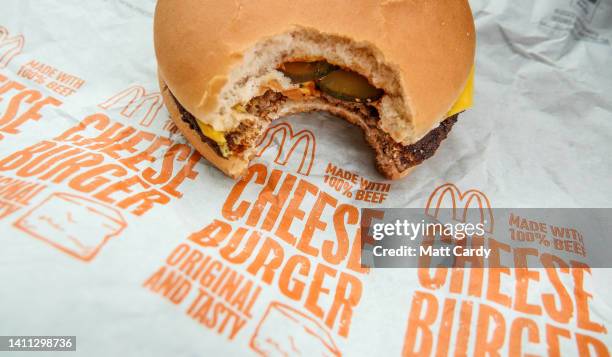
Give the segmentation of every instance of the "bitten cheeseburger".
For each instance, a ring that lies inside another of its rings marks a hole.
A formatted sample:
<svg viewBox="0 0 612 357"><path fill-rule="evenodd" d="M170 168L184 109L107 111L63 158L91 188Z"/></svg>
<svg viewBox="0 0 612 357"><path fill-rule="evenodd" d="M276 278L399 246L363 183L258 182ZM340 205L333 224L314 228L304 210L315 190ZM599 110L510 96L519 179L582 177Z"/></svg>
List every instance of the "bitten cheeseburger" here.
<svg viewBox="0 0 612 357"><path fill-rule="evenodd" d="M155 18L155 47L159 68L159 80L165 102L176 125L205 158L229 176L236 178L246 171L261 136L272 121L289 114L312 111L328 111L362 128L367 143L375 150L378 170L389 179L404 177L412 168L432 156L457 120L458 114L470 105L475 46L475 33L472 15L467 0L260 0L238 1L188 0L158 0ZM341 148L325 148L340 152Z"/></svg>

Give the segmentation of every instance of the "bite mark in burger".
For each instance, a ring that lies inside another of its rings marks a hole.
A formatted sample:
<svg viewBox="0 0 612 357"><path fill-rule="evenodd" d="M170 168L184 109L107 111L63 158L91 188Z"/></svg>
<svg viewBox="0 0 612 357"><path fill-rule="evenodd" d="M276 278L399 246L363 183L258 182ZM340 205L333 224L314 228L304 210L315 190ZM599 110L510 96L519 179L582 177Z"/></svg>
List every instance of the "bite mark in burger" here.
<svg viewBox="0 0 612 357"><path fill-rule="evenodd" d="M236 178L245 172L261 137L272 121L289 114L313 111L327 111L361 128L367 143L374 149L378 170L389 179L404 177L414 167L433 155L457 120L459 113L471 106L475 39L473 21L468 4L465 0L443 1L414 0L393 2L383 1L251 1L243 3L185 0L158 0L155 18L155 44L159 67L159 78L165 102L176 125L205 158L225 173Z"/></svg>

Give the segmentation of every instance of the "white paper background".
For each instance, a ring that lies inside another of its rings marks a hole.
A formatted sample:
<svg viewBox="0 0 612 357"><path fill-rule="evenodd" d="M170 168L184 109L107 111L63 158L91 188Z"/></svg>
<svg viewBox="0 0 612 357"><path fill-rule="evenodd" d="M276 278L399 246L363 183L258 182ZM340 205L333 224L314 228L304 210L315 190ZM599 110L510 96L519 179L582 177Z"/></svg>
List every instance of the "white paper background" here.
<svg viewBox="0 0 612 357"><path fill-rule="evenodd" d="M394 182L386 207L422 207L433 188L448 181L466 189L477 188L486 193L496 207L610 207L612 163L612 2L600 0L597 8L588 14L589 24L605 43L582 40L561 29L554 31L542 25L557 8L572 10L576 0L520 1L471 1L478 31L474 108L463 115L437 153L405 180ZM194 322L172 304L142 287L143 282L161 265L169 253L190 234L220 216L220 206L234 183L206 164L198 164L199 177L181 187L185 197L155 208L139 219L133 219L120 237L108 243L93 262L86 263L69 257L11 227L21 211L0 221L0 335L78 335L78 355L90 356L125 355L186 356L252 354L246 345L249 335L231 343ZM87 115L101 111L96 107L102 99L136 83L151 91L157 88L156 67L152 43L153 1L43 1L3 0L0 6L0 25L26 38L25 48L1 73L37 89L36 85L14 75L29 59L36 59L87 80L86 85L41 121L25 123L18 135L7 135L0 143L0 157L66 131ZM364 291L347 340L333 337L345 355L401 354L412 292L417 287L416 274L410 271L378 270L363 278ZM329 116L313 114L286 119L296 128L306 128L315 132L319 149L311 178L319 183L328 161L372 179L381 180L373 168L373 159L358 130ZM609 327L612 315L611 271L598 268L586 287L595 295L591 307L591 318ZM574 345L561 348L569 355L576 354ZM160 121L148 130L163 133ZM544 355L543 345L532 351ZM261 294L279 294L270 288ZM603 339L610 346L610 331ZM260 160L270 165L270 156Z"/></svg>

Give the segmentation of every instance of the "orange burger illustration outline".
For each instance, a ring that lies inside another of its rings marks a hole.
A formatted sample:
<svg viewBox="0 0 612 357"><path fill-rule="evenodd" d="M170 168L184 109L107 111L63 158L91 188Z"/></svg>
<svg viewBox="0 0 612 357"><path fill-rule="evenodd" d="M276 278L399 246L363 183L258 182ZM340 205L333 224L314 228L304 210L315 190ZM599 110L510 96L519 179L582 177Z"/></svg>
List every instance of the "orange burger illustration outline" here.
<svg viewBox="0 0 612 357"><path fill-rule="evenodd" d="M163 105L162 94L158 91L147 92L143 86L137 85L133 85L117 93L97 106L102 109L107 110L115 108L121 108L120 114L127 118L133 119L135 112L143 112L138 123L144 127L150 127L157 117ZM148 108L144 106L148 101Z"/></svg>
<svg viewBox="0 0 612 357"><path fill-rule="evenodd" d="M278 151L273 162L282 166L286 166L290 163L290 159L295 151L302 142L304 142L304 151L299 165L296 171L305 176L309 176L315 160L316 150L316 141L315 136L310 130L304 129L295 132L290 124L286 122L284 122L268 127L261 140L258 147L257 157L261 157L272 145L279 134L280 138L278 147ZM288 146L288 152L286 149Z"/></svg>
<svg viewBox="0 0 612 357"><path fill-rule="evenodd" d="M249 343L250 348L262 356L286 356L290 355L301 356L319 355L324 356L338 356L342 355L328 331L315 320L291 306L275 301L271 301L261 319L257 325ZM313 348L318 348L317 353L312 353ZM307 349L304 352L301 348Z"/></svg>
<svg viewBox="0 0 612 357"><path fill-rule="evenodd" d="M52 194L15 221L12 225L17 229L33 237L43 241L63 252L75 258L86 262L91 261L111 238L116 237L126 228L127 223L119 211L113 208L94 200L70 193L57 192Z"/></svg>
<svg viewBox="0 0 612 357"><path fill-rule="evenodd" d="M16 35L18 36L9 37L9 31L4 27L0 25L0 68L4 68L8 66L8 65L15 56L19 55L22 51L25 43L25 39L22 34Z"/></svg>

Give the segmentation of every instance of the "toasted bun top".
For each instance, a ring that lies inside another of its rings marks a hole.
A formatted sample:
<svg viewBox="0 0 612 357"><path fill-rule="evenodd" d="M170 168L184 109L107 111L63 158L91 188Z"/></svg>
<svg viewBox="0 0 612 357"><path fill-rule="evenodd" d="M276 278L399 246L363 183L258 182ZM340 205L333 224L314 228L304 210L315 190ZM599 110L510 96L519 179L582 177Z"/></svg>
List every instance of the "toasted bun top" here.
<svg viewBox="0 0 612 357"><path fill-rule="evenodd" d="M198 118L204 118L214 110L219 100L218 95L227 82L231 69L242 62L244 52L262 39L289 31L297 25L316 29L322 33L346 37L358 42L369 43L384 56L384 61L397 71L406 108L411 117L415 138L422 136L438 124L460 94L465 84L474 61L475 45L475 32L473 20L467 0L263 0L241 1L191 0L158 0L155 18L155 48L160 71L171 91L183 106Z"/></svg>

